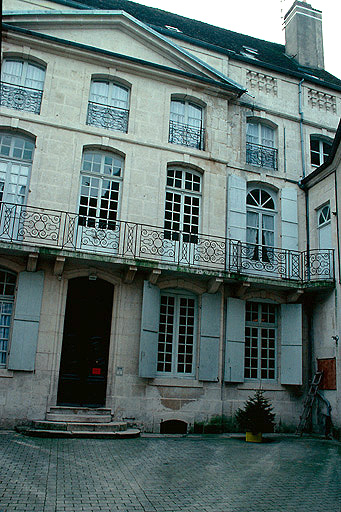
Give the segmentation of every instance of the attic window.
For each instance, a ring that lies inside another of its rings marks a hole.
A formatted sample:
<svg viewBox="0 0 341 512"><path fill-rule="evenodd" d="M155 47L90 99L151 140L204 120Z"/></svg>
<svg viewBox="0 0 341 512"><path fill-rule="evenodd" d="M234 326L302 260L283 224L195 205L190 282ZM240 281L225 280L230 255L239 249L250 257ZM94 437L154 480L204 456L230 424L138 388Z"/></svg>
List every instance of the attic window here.
<svg viewBox="0 0 341 512"><path fill-rule="evenodd" d="M258 50L251 47L243 46L241 52L240 50L241 55L242 55L255 59L257 59L258 53L259 53Z"/></svg>
<svg viewBox="0 0 341 512"><path fill-rule="evenodd" d="M169 30L171 30L175 32L182 33L182 31L176 27L171 26L167 25L165 25L165 29L166 28Z"/></svg>

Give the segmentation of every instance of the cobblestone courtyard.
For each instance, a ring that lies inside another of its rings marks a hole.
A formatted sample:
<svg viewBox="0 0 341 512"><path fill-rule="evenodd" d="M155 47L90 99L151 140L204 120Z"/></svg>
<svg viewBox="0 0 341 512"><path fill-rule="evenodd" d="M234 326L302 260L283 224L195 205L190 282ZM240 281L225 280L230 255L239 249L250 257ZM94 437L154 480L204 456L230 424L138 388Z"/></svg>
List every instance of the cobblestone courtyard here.
<svg viewBox="0 0 341 512"><path fill-rule="evenodd" d="M243 442L240 438L203 437L175 438L142 438L127 440L52 439L27 438L12 432L1 432L0 437L1 463L0 494L0 512L20 511L25 512L156 512L297 512L340 512L340 456L341 446L335 442L309 438L277 437L262 445Z"/></svg>

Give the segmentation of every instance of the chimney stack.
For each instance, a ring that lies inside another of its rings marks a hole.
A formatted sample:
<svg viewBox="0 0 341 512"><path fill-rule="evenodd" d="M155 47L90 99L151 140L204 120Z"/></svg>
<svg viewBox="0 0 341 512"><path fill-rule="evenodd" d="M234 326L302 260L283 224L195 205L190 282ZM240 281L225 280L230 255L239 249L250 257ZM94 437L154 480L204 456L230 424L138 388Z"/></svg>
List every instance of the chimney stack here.
<svg viewBox="0 0 341 512"><path fill-rule="evenodd" d="M286 53L296 59L301 66L320 69L324 69L324 56L323 45L322 22L322 12L314 8L305 1L296 0L284 18L285 36L285 43Z"/></svg>

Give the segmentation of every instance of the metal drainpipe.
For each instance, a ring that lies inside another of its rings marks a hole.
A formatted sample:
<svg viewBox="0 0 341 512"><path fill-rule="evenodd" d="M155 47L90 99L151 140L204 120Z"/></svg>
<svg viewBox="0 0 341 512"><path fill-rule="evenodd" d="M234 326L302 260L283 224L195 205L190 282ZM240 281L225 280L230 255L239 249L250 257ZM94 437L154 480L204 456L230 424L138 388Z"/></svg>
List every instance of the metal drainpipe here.
<svg viewBox="0 0 341 512"><path fill-rule="evenodd" d="M304 79L299 82L298 89L299 110L300 122L300 134L301 152L302 174L302 178L304 178L306 174L305 154L304 145L304 138L303 129L304 115L302 101L302 86ZM305 186L304 190L305 196L306 229L306 243L307 279L310 279L309 253L310 249L310 235L309 231L310 227L309 206L309 201L308 190ZM311 309L314 305L309 304L309 308L307 320L308 322L308 359L309 363L308 368L308 379L312 379L313 353L312 347L313 341L313 331L311 317Z"/></svg>

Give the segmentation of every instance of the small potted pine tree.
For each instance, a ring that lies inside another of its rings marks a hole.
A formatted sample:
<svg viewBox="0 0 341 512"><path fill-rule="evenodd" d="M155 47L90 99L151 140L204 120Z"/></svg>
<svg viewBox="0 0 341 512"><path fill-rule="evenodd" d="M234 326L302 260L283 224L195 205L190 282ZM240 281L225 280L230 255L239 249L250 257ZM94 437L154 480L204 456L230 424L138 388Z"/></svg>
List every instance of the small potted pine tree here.
<svg viewBox="0 0 341 512"><path fill-rule="evenodd" d="M244 409L238 409L236 413L236 420L241 430L246 431L246 441L251 442L262 442L262 433L273 432L275 421L275 414L272 412L273 408L269 400L264 397L264 392L258 389L253 397L248 397L248 400L245 402Z"/></svg>

